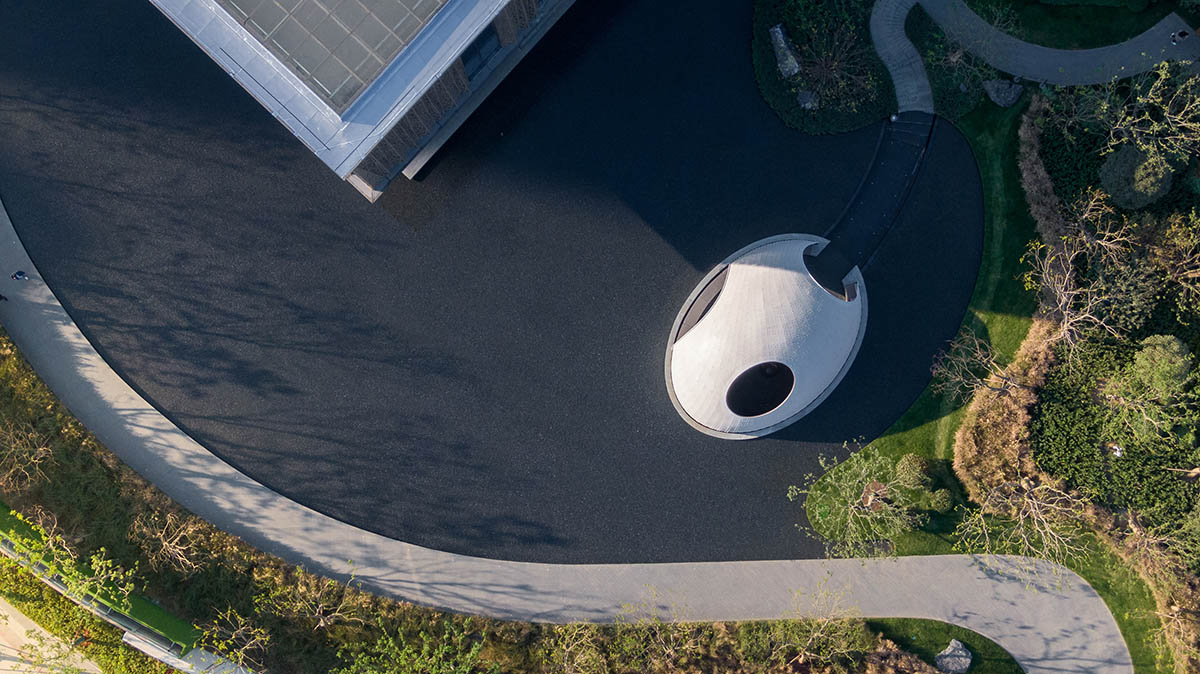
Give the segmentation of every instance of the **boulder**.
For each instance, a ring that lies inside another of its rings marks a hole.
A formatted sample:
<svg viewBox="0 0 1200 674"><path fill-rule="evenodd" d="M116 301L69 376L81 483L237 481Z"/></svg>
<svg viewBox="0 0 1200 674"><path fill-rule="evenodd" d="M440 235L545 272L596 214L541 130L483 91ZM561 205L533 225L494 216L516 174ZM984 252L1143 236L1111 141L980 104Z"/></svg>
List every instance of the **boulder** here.
<svg viewBox="0 0 1200 674"><path fill-rule="evenodd" d="M983 86L989 98L998 105L1004 107L1009 107L1015 104L1020 98L1023 92L1023 87L1015 82L999 79L984 81Z"/></svg>
<svg viewBox="0 0 1200 674"><path fill-rule="evenodd" d="M948 674L966 674L972 665L972 654L963 643L953 638L947 648L935 656L935 664L937 669Z"/></svg>
<svg viewBox="0 0 1200 674"><path fill-rule="evenodd" d="M800 108L807 110L816 110L819 106L819 100L815 92L808 90L799 90L796 94L796 101Z"/></svg>
<svg viewBox="0 0 1200 674"><path fill-rule="evenodd" d="M780 75L785 79L790 78L799 73L800 69L797 58L793 50L791 43L786 34L782 24L777 24L769 29L772 44Z"/></svg>

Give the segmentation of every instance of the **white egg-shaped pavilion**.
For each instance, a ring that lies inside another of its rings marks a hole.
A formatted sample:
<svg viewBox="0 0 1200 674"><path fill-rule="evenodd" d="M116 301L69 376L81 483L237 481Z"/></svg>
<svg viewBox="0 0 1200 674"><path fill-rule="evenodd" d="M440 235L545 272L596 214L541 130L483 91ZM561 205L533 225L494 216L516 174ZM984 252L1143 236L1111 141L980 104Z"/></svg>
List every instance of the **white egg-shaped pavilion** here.
<svg viewBox="0 0 1200 674"><path fill-rule="evenodd" d="M690 425L707 434L732 440L764 436L789 425L812 411L836 388L852 364L862 340L867 320L867 298L861 273L855 265L831 290L821 284L810 271L810 263L830 243L821 237L805 234L785 234L761 240L741 249L710 271L691 293L673 324L668 346L665 367L668 392L677 410Z"/></svg>

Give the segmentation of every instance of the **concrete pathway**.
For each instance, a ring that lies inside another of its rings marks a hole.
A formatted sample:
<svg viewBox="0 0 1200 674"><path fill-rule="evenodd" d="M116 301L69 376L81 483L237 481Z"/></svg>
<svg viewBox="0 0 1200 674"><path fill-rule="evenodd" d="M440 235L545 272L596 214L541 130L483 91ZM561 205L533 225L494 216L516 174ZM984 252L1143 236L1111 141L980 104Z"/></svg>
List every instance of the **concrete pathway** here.
<svg viewBox="0 0 1200 674"><path fill-rule="evenodd" d="M870 21L870 31L874 47L891 75L897 99L899 112L918 111L933 114L934 108L931 87L920 55L905 33L905 21L910 11L916 4L917 0L880 0L873 6Z"/></svg>
<svg viewBox="0 0 1200 674"><path fill-rule="evenodd" d="M52 635L21 613L5 600L0 599L0 674L31 674L49 671L59 671L59 669L48 670L31 666L22 654L32 649L37 649L46 654L42 644L61 644L60 640ZM73 654L66 663L82 672L100 674L101 670L98 666L77 654Z"/></svg>
<svg viewBox="0 0 1200 674"><path fill-rule="evenodd" d="M1100 48L1081 50L1052 49L1023 41L1002 32L985 21L960 0L879 0L872 9L870 28L873 45L892 77L900 112L913 111L934 112L931 88L920 55L905 34L904 28L907 15L918 2L947 35L1000 71L1028 80L1058 85L1096 84L1145 72L1164 60L1183 60L1200 61L1200 36L1192 36L1175 44L1171 44L1171 35L1184 31L1192 32L1192 28L1177 14L1169 14L1149 30L1125 42Z"/></svg>
<svg viewBox="0 0 1200 674"><path fill-rule="evenodd" d="M919 0L922 6L949 37L959 42L998 70L1029 80L1059 85L1082 84L1096 84L1145 72L1164 60L1200 60L1200 37L1192 36L1173 46L1170 40L1171 34L1193 30L1179 15L1172 13L1143 33L1124 42L1100 48L1080 50L1053 49L1025 42L999 31L976 14L961 0Z"/></svg>
<svg viewBox="0 0 1200 674"><path fill-rule="evenodd" d="M357 577L374 592L442 609L511 619L553 622L614 620L630 604L646 604L663 614L704 621L778 618L823 609L812 597L819 588L835 593L865 616L932 618L958 624L987 636L1009 651L1029 673L1127 674L1132 671L1129 654L1108 608L1090 586L1068 571L1060 587L1028 588L1010 577L998 576L973 557L957 556L887 560L819 560L612 565L560 565L501 561L450 554L416 546L356 529L283 497L248 478L206 450L165 418L116 375L88 342L39 276L0 204L0 291L11 299L0 303L0 319L26 358L72 412L126 463L196 514L265 551L332 576L345 578L352 559ZM31 279L20 283L7 276L21 268Z"/></svg>

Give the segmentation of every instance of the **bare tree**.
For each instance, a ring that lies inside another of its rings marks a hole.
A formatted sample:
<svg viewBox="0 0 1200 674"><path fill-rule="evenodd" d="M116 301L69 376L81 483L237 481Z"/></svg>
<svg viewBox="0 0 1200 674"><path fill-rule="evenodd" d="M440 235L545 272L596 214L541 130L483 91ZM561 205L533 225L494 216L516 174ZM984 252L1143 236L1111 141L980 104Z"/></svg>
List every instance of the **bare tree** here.
<svg viewBox="0 0 1200 674"><path fill-rule="evenodd" d="M1067 220L1068 234L1082 239L1090 259L1109 265L1121 264L1134 252L1138 245L1134 230L1125 220L1118 218L1108 196L1104 191L1091 187L1086 189L1070 207Z"/></svg>
<svg viewBox="0 0 1200 674"><path fill-rule="evenodd" d="M957 82L970 82L977 85L986 80L997 77L998 73L988 62L993 59L998 43L993 32L967 32L951 37L939 31L938 43L926 56L932 66L940 66L951 72ZM1023 32L1017 13L1010 5L992 5L981 10L981 18L1003 33L1019 37Z"/></svg>
<svg viewBox="0 0 1200 674"><path fill-rule="evenodd" d="M1088 510L1088 503L1083 499L1052 484L1040 482L1030 476L998 484L985 493L978 509L968 511L957 528L958 548L967 553L989 555L1010 554L1023 558L1040 559L1063 565L1086 558L1087 550L1079 541L1081 525ZM1017 561L1017 573L1030 582L1038 575L1038 567L1031 563Z"/></svg>
<svg viewBox="0 0 1200 674"><path fill-rule="evenodd" d="M823 581L812 593L795 592L793 599L794 608L787 620L772 621L771 634L775 647L770 663L781 665L784 671L801 671L812 670L836 672L857 671L856 664L871 646L870 640L859 611L847 602L844 591L829 589Z"/></svg>
<svg viewBox="0 0 1200 674"><path fill-rule="evenodd" d="M1195 467L1188 469L1167 467L1163 469L1170 472L1181 473L1184 480L1194 482L1200 479L1200 467Z"/></svg>
<svg viewBox="0 0 1200 674"><path fill-rule="evenodd" d="M1122 89L1118 85L1118 80L1114 79L1108 82L1093 86L1058 87L1052 100L1047 100L1039 111L1051 125L1058 128L1068 140L1075 142L1077 132L1084 131L1104 133L1116 123L1127 101Z"/></svg>
<svg viewBox="0 0 1200 674"><path fill-rule="evenodd" d="M803 498L815 526L824 537L830 554L839 557L877 557L892 554L894 549L890 542L896 535L919 528L927 519L921 511L917 497L920 490L914 490L897 474L895 462L872 449L862 449L841 463L819 458L823 476L806 475L806 487L790 485L787 496L793 501Z"/></svg>
<svg viewBox="0 0 1200 674"><path fill-rule="evenodd" d="M1026 287L1041 291L1043 312L1056 319L1057 328L1049 337L1050 341L1067 346L1068 359L1082 337L1089 332L1102 332L1118 338L1122 334L1114 323L1108 310L1113 305L1128 299L1114 292L1112 287L1080 278L1078 265L1085 260L1089 249L1088 243L1082 237L1064 237L1053 245L1036 242L1031 244L1024 258L1031 268L1025 275Z"/></svg>
<svg viewBox="0 0 1200 674"><path fill-rule="evenodd" d="M1193 395L1185 399L1174 399L1150 393L1139 395L1129 395L1121 387L1112 385L1111 381L1101 389L1104 400L1115 411L1114 420L1136 437L1143 437L1149 434L1155 435L1164 440L1172 439L1173 432L1179 425L1181 419L1194 418L1197 401Z"/></svg>
<svg viewBox="0 0 1200 674"><path fill-rule="evenodd" d="M200 645L205 648L239 666L254 669L262 669L264 656L270 643L270 636L266 629L254 623L240 614L233 607L228 607L217 615L215 619L206 625L196 627L201 631Z"/></svg>
<svg viewBox="0 0 1200 674"><path fill-rule="evenodd" d="M198 557L200 549L196 544L203 531L202 525L194 518L177 516L174 512L165 512L156 509L150 512L143 513L135 519L130 530L130 538L140 545L153 569L157 571L167 568L186 574L196 571L201 566Z"/></svg>
<svg viewBox="0 0 1200 674"><path fill-rule="evenodd" d="M1128 97L1123 105L1113 111L1109 133L1111 147L1130 142L1148 155L1164 157L1174 162L1186 159L1200 150L1200 75L1190 74L1185 66L1164 61L1151 71L1136 77L1130 83Z"/></svg>
<svg viewBox="0 0 1200 674"><path fill-rule="evenodd" d="M5 418L0 424L0 491L11 493L20 493L31 485L46 480L45 468L52 459L53 455L48 438L28 423L19 423Z"/></svg>
<svg viewBox="0 0 1200 674"><path fill-rule="evenodd" d="M49 531L16 511L11 511L12 515L25 525L21 528L13 527L4 535L12 544L16 559L33 574L43 578L54 578L64 586L68 595L77 598L97 598L119 610L126 611L130 609L130 596L136 589L134 581L137 571L124 569L108 557L107 549L100 547L84 561L61 533Z"/></svg>
<svg viewBox="0 0 1200 674"><path fill-rule="evenodd" d="M1152 630L1151 641L1156 649L1160 666L1173 661L1177 672L1181 674L1195 671L1194 666L1200 659L1200 612L1176 603L1171 603L1152 612L1159 624Z"/></svg>
<svg viewBox="0 0 1200 674"><path fill-rule="evenodd" d="M599 625L588 623L572 623L553 627L553 648L554 658L564 674L608 674L609 669L602 645L602 631Z"/></svg>
<svg viewBox="0 0 1200 674"><path fill-rule="evenodd" d="M978 390L987 389L1001 395L1007 395L1012 388L1030 388L1018 380L1012 373L998 363L988 341L979 337L970 327L963 326L947 348L936 355L931 370L934 380L932 387L934 392L947 394L958 403L967 402Z"/></svg>
<svg viewBox="0 0 1200 674"><path fill-rule="evenodd" d="M1150 259L1166 278L1169 285L1176 290L1179 305L1183 308L1195 310L1200 307L1200 216L1194 208L1187 214L1176 213L1167 217L1161 236L1155 241L1150 250Z"/></svg>
<svg viewBox="0 0 1200 674"><path fill-rule="evenodd" d="M1150 156L1161 157L1174 162L1185 160L1200 149L1200 77L1189 72L1186 64L1176 64L1164 61L1151 71L1133 77L1125 84L1115 79L1104 84L1060 89L1046 113L1049 121L1056 126L1070 139L1080 130L1108 135L1107 152L1128 143Z"/></svg>
<svg viewBox="0 0 1200 674"><path fill-rule="evenodd" d="M819 100L825 103L836 101L853 109L874 96L876 75L871 66L872 52L851 25L840 25L831 31L814 31L800 47L798 62L800 69L799 78L804 85L812 88Z"/></svg>
<svg viewBox="0 0 1200 674"><path fill-rule="evenodd" d="M640 603L624 605L618 619L613 641L615 660L640 671L651 670L671 673L688 671L702 652L702 629L706 626L689 619L686 608L664 598L653 588L649 588L649 597Z"/></svg>
<svg viewBox="0 0 1200 674"><path fill-rule="evenodd" d="M25 634L26 642L17 651L18 662L16 668L8 671L24 674L87 674L89 670L84 668L83 657L70 646L61 640L37 630L27 630Z"/></svg>
<svg viewBox="0 0 1200 674"><path fill-rule="evenodd" d="M1142 574L1153 580L1153 584L1168 591L1185 590L1190 573L1187 560L1200 558L1200 541L1193 536L1188 536L1177 526L1166 526L1148 527L1143 524L1138 514L1131 510L1127 516L1127 527L1122 537L1122 544L1132 557Z"/></svg>

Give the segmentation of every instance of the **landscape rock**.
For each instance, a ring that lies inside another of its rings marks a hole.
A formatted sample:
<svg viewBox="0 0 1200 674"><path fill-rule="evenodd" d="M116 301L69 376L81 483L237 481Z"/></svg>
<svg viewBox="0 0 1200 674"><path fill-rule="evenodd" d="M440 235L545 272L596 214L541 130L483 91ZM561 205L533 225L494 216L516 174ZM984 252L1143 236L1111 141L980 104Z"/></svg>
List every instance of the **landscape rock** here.
<svg viewBox="0 0 1200 674"><path fill-rule="evenodd" d="M1003 107L1009 107L1015 104L1020 98L1023 91L1023 87L1015 82L999 79L984 81L983 86L989 98L995 103Z"/></svg>
<svg viewBox="0 0 1200 674"><path fill-rule="evenodd" d="M956 639L952 639L947 648L935 656L935 665L939 670L948 674L966 674L971 666L973 656L964 644Z"/></svg>
<svg viewBox="0 0 1200 674"><path fill-rule="evenodd" d="M808 90L798 90L796 96L796 102L803 110L814 110L819 108L819 100L815 92Z"/></svg>
<svg viewBox="0 0 1200 674"><path fill-rule="evenodd" d="M781 23L769 28L770 35L778 69L782 77L786 79L794 76L799 73L800 69L797 58Z"/></svg>

